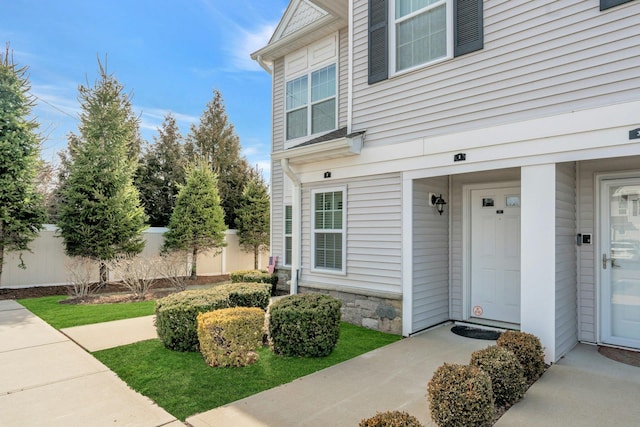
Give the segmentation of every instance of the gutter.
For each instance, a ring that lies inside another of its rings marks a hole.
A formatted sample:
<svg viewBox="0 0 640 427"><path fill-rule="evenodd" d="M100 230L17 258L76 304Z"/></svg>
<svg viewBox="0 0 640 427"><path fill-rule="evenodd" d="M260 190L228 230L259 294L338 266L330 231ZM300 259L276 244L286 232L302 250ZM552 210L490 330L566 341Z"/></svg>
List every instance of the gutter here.
<svg viewBox="0 0 640 427"><path fill-rule="evenodd" d="M299 276L302 268L301 263L301 233L302 229L301 218L301 182L299 177L290 167L288 158L283 158L279 161L284 173L293 183L292 196L292 269L290 290L290 294L297 294L298 290Z"/></svg>
<svg viewBox="0 0 640 427"><path fill-rule="evenodd" d="M264 60L263 61L262 55L258 55L255 59L258 63L268 74L273 75L273 71L267 64Z"/></svg>

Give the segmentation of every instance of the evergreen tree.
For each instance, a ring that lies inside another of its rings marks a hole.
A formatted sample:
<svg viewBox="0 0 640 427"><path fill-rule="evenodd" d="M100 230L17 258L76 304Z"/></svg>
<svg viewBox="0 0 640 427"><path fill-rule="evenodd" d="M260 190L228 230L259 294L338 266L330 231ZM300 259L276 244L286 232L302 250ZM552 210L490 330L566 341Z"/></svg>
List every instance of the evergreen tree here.
<svg viewBox="0 0 640 427"><path fill-rule="evenodd" d="M192 265L191 278L195 279L197 275L197 256L200 251L210 249L222 247L226 245L224 241L226 228L223 211L220 205L220 199L216 183L216 177L212 171L210 166L203 158L187 169L186 184L180 188L173 213L170 220L168 230L165 234L164 251L179 250L190 251L192 255Z"/></svg>
<svg viewBox="0 0 640 427"><path fill-rule="evenodd" d="M244 189L240 203L239 208L236 209L237 227L240 244L245 250L254 254L254 269L258 269L258 258L261 251L268 248L270 239L270 201L266 185L261 175L258 170L248 182Z"/></svg>
<svg viewBox="0 0 640 427"><path fill-rule="evenodd" d="M243 189L247 182L250 168L245 158L240 155L240 141L234 130L233 125L229 122L220 92L215 89L213 100L209 102L201 117L198 126L192 125L187 140L187 154L204 157L212 166L213 171L218 177L218 187L226 224L232 229L237 227L235 211L239 204Z"/></svg>
<svg viewBox="0 0 640 427"><path fill-rule="evenodd" d="M80 115L79 135L73 134L69 135L68 159L59 196L58 221L66 252L69 256L83 256L102 261L100 269L100 281L102 285L108 280L105 262L121 254L136 254L142 251L144 244L141 234L145 227L146 216L140 204L138 192L133 183L140 141L138 118L133 112L129 97L123 91L123 86L99 63L99 77L93 87L79 85L79 99L82 111Z"/></svg>
<svg viewBox="0 0 640 427"><path fill-rule="evenodd" d="M29 93L30 88L27 75L27 67L18 67L13 61L7 45L4 55L0 53L0 281L5 252L20 252L29 250L28 244L38 235L46 216L42 198L36 189L37 164L39 156L39 137L36 132L38 124L28 118L35 101ZM20 266L25 267L21 260Z"/></svg>
<svg viewBox="0 0 640 427"><path fill-rule="evenodd" d="M162 227L167 226L174 208L179 186L185 183L185 173L186 159L181 135L175 119L169 112L158 130L159 136L154 138L154 143L146 149L141 159L136 178L136 185L140 192L141 201L149 218L149 224L154 227Z"/></svg>

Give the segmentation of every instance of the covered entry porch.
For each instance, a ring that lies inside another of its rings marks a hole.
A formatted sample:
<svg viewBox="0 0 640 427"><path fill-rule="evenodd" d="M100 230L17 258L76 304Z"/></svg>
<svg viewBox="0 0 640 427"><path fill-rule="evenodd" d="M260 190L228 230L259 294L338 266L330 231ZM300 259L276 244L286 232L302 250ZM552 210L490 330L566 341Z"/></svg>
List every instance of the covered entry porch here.
<svg viewBox="0 0 640 427"><path fill-rule="evenodd" d="M640 218L633 215L635 187L626 186L627 219L624 239L611 237L611 223L620 223L618 211L610 214L612 203L619 203L621 195L609 196L602 194L602 185L607 179L640 177L640 156L525 165L515 167L439 175L433 170L407 172L403 176L403 334L408 335L447 320L461 321L496 327L520 329L541 338L548 362L557 361L580 341L619 345L611 331L621 327L633 337L640 322L640 284L625 277L625 295L611 285L622 270L620 261L610 264L620 240L633 241L635 235L629 231ZM429 203L433 194L446 200L442 214ZM634 255L629 255L623 268L634 269ZM606 268L602 268L602 253L609 260Z"/></svg>

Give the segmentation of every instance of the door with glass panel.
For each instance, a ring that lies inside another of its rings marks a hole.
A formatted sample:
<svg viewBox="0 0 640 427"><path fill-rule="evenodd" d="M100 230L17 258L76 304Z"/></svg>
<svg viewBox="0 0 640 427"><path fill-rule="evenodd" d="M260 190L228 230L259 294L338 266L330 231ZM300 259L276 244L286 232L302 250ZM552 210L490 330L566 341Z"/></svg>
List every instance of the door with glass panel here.
<svg viewBox="0 0 640 427"><path fill-rule="evenodd" d="M603 343L635 348L640 348L640 177L633 178L601 180L601 234L599 267L601 274L601 338Z"/></svg>

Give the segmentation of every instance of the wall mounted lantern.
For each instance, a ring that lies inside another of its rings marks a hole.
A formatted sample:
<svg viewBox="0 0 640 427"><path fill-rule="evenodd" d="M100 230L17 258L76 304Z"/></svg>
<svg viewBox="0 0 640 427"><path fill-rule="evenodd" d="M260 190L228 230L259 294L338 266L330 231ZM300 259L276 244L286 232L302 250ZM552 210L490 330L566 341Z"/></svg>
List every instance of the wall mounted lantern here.
<svg viewBox="0 0 640 427"><path fill-rule="evenodd" d="M442 194L438 195L431 193L430 194L430 205L436 207L437 210L440 215L442 215L444 211L444 206L448 203L443 199Z"/></svg>

